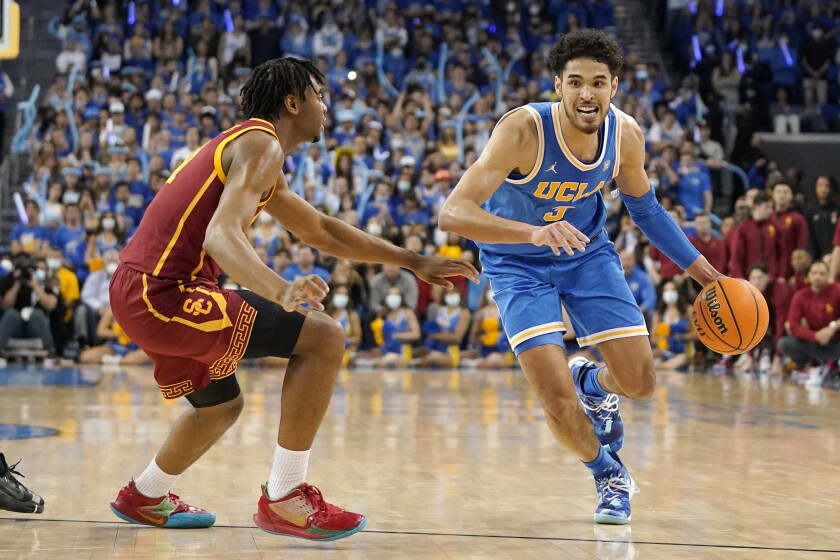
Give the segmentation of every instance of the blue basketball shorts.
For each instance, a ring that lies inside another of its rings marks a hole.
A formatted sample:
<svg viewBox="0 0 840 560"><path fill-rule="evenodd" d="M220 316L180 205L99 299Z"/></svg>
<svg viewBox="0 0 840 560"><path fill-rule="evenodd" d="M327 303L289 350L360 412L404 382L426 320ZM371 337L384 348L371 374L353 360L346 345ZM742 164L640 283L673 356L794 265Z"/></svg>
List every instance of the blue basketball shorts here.
<svg viewBox="0 0 840 560"><path fill-rule="evenodd" d="M580 346L584 347L619 338L648 335L644 318L626 282L619 258L612 243L608 241L588 246L586 251L569 256L553 257L540 257L502 254L485 251L480 252L483 270L489 277L505 331L512 347L517 355L526 349L547 344L554 344L565 348L561 334L568 329L563 321L562 307L566 311Z"/></svg>

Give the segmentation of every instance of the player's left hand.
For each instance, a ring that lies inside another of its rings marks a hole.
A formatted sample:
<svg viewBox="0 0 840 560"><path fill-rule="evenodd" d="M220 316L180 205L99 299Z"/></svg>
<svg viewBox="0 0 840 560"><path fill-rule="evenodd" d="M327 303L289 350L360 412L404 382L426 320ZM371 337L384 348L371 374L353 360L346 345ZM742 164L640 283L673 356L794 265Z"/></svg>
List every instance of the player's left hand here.
<svg viewBox="0 0 840 560"><path fill-rule="evenodd" d="M476 283L478 282L478 272L472 264L462 259L456 259L433 257L422 257L418 265L412 268L416 275L422 280L430 284L441 286L448 289L454 285L445 278L453 276L462 276L467 278Z"/></svg>

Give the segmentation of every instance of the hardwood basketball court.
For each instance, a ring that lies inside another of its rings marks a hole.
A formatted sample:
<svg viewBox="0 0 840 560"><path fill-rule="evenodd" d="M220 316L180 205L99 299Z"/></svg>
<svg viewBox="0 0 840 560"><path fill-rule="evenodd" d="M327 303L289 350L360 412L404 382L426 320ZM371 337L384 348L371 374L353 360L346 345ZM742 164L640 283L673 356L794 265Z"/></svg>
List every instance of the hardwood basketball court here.
<svg viewBox="0 0 840 560"><path fill-rule="evenodd" d="M22 456L23 482L45 497L46 509L41 516L0 512L0 559L29 558L61 559L264 558L327 559L571 558L576 559L840 559L840 505L836 475L840 474L840 393L819 389L808 389L772 380L661 372L655 397L644 403L621 400L627 435L622 456L641 491L634 500L633 521L627 528L594 525L595 489L589 472L554 440L544 422L542 410L519 371L342 371L329 412L312 453L308 481L320 487L328 500L369 516L365 531L348 539L320 544L273 536L256 529L252 522L261 483L267 478L276 434L283 369L240 368L239 376L247 406L238 424L176 484L174 493L217 514L217 526L204 530L165 530L129 525L117 519L107 506L129 477L142 471L186 403L163 401L147 368L103 369L96 367L74 369L10 368L1 372L0 449L12 463Z"/></svg>

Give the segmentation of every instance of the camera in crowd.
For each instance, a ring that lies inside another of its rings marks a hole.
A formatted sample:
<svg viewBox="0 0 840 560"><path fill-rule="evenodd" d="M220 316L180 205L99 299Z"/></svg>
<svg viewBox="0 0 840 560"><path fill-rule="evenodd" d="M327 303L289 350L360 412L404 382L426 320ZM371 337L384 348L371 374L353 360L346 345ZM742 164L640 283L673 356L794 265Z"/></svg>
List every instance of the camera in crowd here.
<svg viewBox="0 0 840 560"><path fill-rule="evenodd" d="M40 281L43 282L43 271L39 276L36 260L29 255L25 254L19 254L15 259L13 273L21 282L29 283L34 277Z"/></svg>

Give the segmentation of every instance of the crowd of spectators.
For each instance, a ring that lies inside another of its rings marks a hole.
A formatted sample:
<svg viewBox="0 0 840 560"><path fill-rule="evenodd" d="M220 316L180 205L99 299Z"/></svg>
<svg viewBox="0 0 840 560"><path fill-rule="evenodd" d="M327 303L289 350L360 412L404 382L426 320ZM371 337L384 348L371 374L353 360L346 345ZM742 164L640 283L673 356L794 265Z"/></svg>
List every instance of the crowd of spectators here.
<svg viewBox="0 0 840 560"><path fill-rule="evenodd" d="M755 129L774 129L777 133L822 132L840 132L840 87L837 82L840 72L840 3L815 0L799 2L780 0L761 2L695 2L691 0L667 0L661 7L663 26L668 42L683 73L695 73L699 80L699 90L708 104L717 106L716 112L726 123L733 141L743 127L742 141L746 142Z"/></svg>
<svg viewBox="0 0 840 560"><path fill-rule="evenodd" d="M108 309L107 282L146 207L176 167L214 135L240 121L238 92L256 64L280 56L312 57L328 78L328 120L324 140L288 155L286 169L289 186L322 211L417 252L478 260L475 244L437 229L437 211L465 169L477 159L500 115L525 103L558 99L545 60L558 32L591 25L616 34L614 9L609 0L505 2L455 0L378 2L357 0L308 2L183 0L120 2L77 0L50 25L63 47L27 145L33 171L23 186L25 217L13 233L9 255L0 261L4 314L0 322L0 350L12 337L39 337L52 356L93 361L147 360L114 323ZM840 259L836 230L840 199L836 181L826 175L805 186L797 169L784 170L761 154L742 115L786 94L792 102L810 94L797 90L798 76L781 95L756 82L766 61L753 46L734 56L730 26L753 29L750 19L771 22L762 33L788 21L789 3L747 10L744 16L707 17L704 3L669 10L666 23L678 54L685 51L686 26L700 30L700 57L681 58L683 74L672 85L660 68L629 53L613 104L637 119L646 134L647 174L661 201L717 269L755 283L766 294L774 318L766 342L737 364L746 371L781 372L786 365L822 378L840 359L839 303L815 303L834 297ZM396 268L352 264L312 251L263 212L248 236L264 262L285 278L317 273L332 286L327 311L344 325L348 335L348 360L359 364L502 367L514 363L488 283L456 282L455 290L439 290ZM608 232L620 254L630 286L646 316L657 357L669 367L686 368L698 358L687 312L697 288L666 256L648 244L607 187ZM751 184L744 190L723 169L725 160L741 163ZM717 370L731 371L731 360L721 360ZM795 41L809 41L804 30Z"/></svg>

